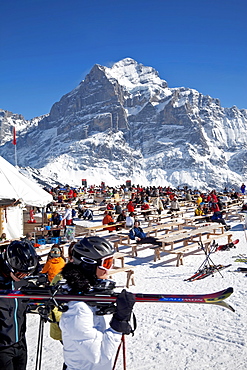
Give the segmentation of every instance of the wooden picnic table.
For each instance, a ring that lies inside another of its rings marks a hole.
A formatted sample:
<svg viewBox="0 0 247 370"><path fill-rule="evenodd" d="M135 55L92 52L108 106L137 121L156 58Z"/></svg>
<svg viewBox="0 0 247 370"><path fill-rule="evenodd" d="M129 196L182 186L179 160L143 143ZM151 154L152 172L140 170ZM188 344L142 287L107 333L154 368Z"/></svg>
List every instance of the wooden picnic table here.
<svg viewBox="0 0 247 370"><path fill-rule="evenodd" d="M156 246L151 247L154 251L154 261L160 260L160 255L161 251L168 253L175 254L177 263L176 262L176 266L183 264L183 260L184 254L193 248L199 249L199 242L203 242L205 250L207 251L212 241L218 238L227 237L228 239L228 243L230 242L232 237L232 233L228 232L224 233L224 225L219 224L215 225L210 225L206 226L196 229L187 231L183 229L183 233L179 235L178 232L171 237L168 236L160 240L162 243L162 247ZM182 245L174 249L174 243L182 243ZM170 250L164 249L168 245L172 246ZM206 240L202 241L202 236L206 234ZM220 233L215 232L220 228ZM199 241L195 241L196 237L198 237Z"/></svg>
<svg viewBox="0 0 247 370"><path fill-rule="evenodd" d="M226 219L229 219L229 216L234 216L238 217L241 222L245 219L244 218L241 212L242 207L238 206L240 205L236 206L235 205L231 207L224 208L224 211L226 211Z"/></svg>
<svg viewBox="0 0 247 370"><path fill-rule="evenodd" d="M168 234L162 238L158 238L161 243L162 241L162 246L163 250L165 250L165 246L170 245L172 251L174 248L174 244L182 241L184 245L190 241L194 240L194 238L198 237L200 242L202 239L202 235L205 234L213 235L219 235L219 233L217 234L216 230L220 229L221 233L220 234L223 234L225 230L224 225L216 223L210 225L202 227L197 228L192 230L188 230L184 229L179 232L176 233L171 236Z"/></svg>
<svg viewBox="0 0 247 370"><path fill-rule="evenodd" d="M164 221L165 220L170 219L174 217L172 214L167 214L168 213L164 214L154 214L148 215L148 226L151 226L153 222L157 222L160 223Z"/></svg>
<svg viewBox="0 0 247 370"><path fill-rule="evenodd" d="M183 221L184 220L186 224L194 224L195 221L199 221L204 220L206 221L206 218L210 217L214 214L212 213L205 215L197 216L193 215L195 216L185 217L183 217ZM208 222L210 222L209 220Z"/></svg>
<svg viewBox="0 0 247 370"><path fill-rule="evenodd" d="M163 223L155 225L149 226L143 229L144 232L148 235L150 235L150 233L155 233L155 237L156 236L159 234L157 233L165 230L165 233L168 233L174 231L174 228L177 228L178 231L183 229L183 228L185 225L186 224L182 221L170 221L172 222Z"/></svg>
<svg viewBox="0 0 247 370"><path fill-rule="evenodd" d="M91 236L93 232L94 236L95 235L97 231L101 231L107 229L111 227L113 227L124 226L122 225L126 223L124 222L119 222L119 223L100 225L86 227L85 230L87 234L87 236Z"/></svg>

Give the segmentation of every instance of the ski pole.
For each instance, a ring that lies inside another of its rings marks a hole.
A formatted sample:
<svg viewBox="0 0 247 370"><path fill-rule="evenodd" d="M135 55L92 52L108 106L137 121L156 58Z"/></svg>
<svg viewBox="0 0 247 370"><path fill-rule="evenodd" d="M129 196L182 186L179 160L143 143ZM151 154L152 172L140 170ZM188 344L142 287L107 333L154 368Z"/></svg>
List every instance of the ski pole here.
<svg viewBox="0 0 247 370"><path fill-rule="evenodd" d="M217 273L218 271L223 279L223 277L222 272L221 274L219 267L218 269L217 265L215 265L210 256L210 255L213 251L212 252L212 247L216 246L215 245L215 240L214 243L211 248L208 254L204 247L202 241L201 243L201 247L204 252L206 256L205 264L206 266L206 262L208 262L209 261L217 271Z"/></svg>
<svg viewBox="0 0 247 370"><path fill-rule="evenodd" d="M36 357L36 363L35 370L41 370L42 352L43 341L44 327L44 320L41 316L40 319L39 329L38 338L37 350Z"/></svg>
<svg viewBox="0 0 247 370"><path fill-rule="evenodd" d="M120 351L122 345L123 348L123 369L126 370L126 353L125 342L125 338L124 334L122 334L121 341L118 348L115 358L114 363L112 370L115 370L118 358Z"/></svg>

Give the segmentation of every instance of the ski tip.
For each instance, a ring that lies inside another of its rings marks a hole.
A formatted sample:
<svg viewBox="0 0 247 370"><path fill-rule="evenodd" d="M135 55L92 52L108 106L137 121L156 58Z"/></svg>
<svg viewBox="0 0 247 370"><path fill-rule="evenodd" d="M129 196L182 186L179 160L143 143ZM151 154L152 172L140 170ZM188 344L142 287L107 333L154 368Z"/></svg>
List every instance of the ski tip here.
<svg viewBox="0 0 247 370"><path fill-rule="evenodd" d="M233 312L235 312L235 309L230 305L224 301L217 301L219 302L214 302L214 304L220 306L224 308L226 308Z"/></svg>
<svg viewBox="0 0 247 370"><path fill-rule="evenodd" d="M229 294L229 295L233 293L234 290L233 287L229 287L225 290L225 294Z"/></svg>

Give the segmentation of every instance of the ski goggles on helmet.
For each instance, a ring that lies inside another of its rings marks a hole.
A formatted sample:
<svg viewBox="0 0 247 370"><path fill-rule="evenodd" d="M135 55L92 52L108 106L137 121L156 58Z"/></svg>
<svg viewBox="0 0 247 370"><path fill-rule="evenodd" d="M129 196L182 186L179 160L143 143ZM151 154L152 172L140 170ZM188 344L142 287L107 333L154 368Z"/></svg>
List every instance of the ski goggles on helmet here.
<svg viewBox="0 0 247 370"><path fill-rule="evenodd" d="M97 266L100 268L102 268L108 270L113 266L113 256L107 256L109 257L105 257L101 259L101 265Z"/></svg>
<svg viewBox="0 0 247 370"><path fill-rule="evenodd" d="M96 269L97 267L101 269L108 270L112 267L113 263L113 256L107 256L97 261L86 257L81 257L81 263L83 267L84 268L88 270Z"/></svg>

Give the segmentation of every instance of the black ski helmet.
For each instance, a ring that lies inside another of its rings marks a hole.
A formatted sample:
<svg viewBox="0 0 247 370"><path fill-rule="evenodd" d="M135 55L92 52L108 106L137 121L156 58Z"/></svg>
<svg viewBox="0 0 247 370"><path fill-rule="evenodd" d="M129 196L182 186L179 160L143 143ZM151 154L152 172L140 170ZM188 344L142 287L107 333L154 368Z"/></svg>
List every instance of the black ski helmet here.
<svg viewBox="0 0 247 370"><path fill-rule="evenodd" d="M38 257L31 243L27 241L12 241L7 247L4 256L5 263L10 271L13 273L17 272L21 272L31 274L36 268L38 264Z"/></svg>
<svg viewBox="0 0 247 370"><path fill-rule="evenodd" d="M112 245L105 238L96 236L91 236L93 237L85 237L79 241L74 245L72 253L73 261L76 264L80 264L82 261L82 257L94 260L95 261L100 261L102 258L113 255L114 251L114 249Z"/></svg>

